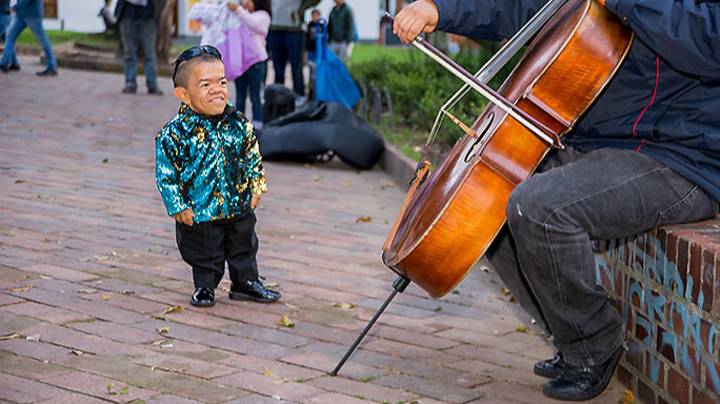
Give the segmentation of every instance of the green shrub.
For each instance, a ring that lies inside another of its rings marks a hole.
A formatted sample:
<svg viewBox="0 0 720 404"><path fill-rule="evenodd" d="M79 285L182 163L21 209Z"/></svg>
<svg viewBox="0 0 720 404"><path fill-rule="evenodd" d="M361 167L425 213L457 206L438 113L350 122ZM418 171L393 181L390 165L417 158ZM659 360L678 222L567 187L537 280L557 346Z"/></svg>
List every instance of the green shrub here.
<svg viewBox="0 0 720 404"><path fill-rule="evenodd" d="M431 128L438 110L446 100L456 92L463 84L459 79L418 50L412 50L408 58L386 58L370 60L351 64L350 71L355 79L369 87L387 88L392 98L393 110L393 120L396 126L415 131L418 135L418 142L420 146ZM450 112L470 126L483 110L487 102L478 94L471 90ZM464 52L455 56L454 60L470 72L475 73L489 58L497 48L497 44L485 44L480 50L473 53ZM440 148L447 150L464 133L446 118L436 140ZM509 70L507 67L490 85L496 87Z"/></svg>

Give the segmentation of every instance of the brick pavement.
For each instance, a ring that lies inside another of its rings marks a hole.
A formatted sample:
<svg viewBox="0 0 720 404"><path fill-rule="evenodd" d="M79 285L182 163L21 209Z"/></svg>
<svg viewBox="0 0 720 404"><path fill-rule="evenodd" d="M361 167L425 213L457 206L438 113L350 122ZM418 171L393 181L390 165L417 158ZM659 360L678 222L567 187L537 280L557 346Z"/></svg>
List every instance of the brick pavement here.
<svg viewBox="0 0 720 404"><path fill-rule="evenodd" d="M121 75L62 70L56 79L38 79L30 67L17 74L0 75L0 189L0 399L12 402L120 402L173 403L198 402L269 403L280 401L318 403L395 402L439 403L548 402L539 391L544 380L531 374L532 363L553 353L542 337L515 331L528 321L500 291L502 286L493 271L474 270L453 294L436 301L414 286L398 296L353 358L335 378L326 375L390 291L394 276L380 263L379 250L404 194L379 170L358 173L336 162L323 166L267 163L270 191L258 208L261 274L277 284L285 299L272 305L231 302L221 291L216 307L200 310L188 306L192 275L175 250L173 223L165 214L154 184L153 132L177 110L174 98L120 95ZM624 391L615 381L597 403L617 403ZM296 325L287 329L277 323L286 314ZM163 314L167 307L182 306L182 311ZM370 223L355 222L360 216L371 216ZM160 82L169 93L169 82L163 78ZM351 308L336 307L338 303L351 303Z"/></svg>

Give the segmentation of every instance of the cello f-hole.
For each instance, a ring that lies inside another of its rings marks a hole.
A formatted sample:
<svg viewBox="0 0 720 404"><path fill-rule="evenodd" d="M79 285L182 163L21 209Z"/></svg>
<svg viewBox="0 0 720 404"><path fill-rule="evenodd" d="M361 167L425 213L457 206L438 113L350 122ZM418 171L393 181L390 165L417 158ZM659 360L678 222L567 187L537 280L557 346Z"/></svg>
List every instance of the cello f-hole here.
<svg viewBox="0 0 720 404"><path fill-rule="evenodd" d="M477 155L476 150L477 152L478 147L483 140L485 135L488 131L492 125L495 115L493 110L487 116L482 122L478 128L476 132L478 134L476 139L464 157L464 162L468 163Z"/></svg>

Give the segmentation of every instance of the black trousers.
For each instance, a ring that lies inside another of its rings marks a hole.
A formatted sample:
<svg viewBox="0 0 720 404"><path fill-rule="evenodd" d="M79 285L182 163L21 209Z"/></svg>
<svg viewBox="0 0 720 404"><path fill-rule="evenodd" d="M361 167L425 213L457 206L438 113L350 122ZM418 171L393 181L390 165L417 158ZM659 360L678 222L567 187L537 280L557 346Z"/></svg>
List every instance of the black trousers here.
<svg viewBox="0 0 720 404"><path fill-rule="evenodd" d="M176 239L182 259L192 267L195 287L206 287L214 289L218 286L224 274L225 263L227 260L231 282L237 284L246 281L256 280L258 276L256 257L258 246L258 239L255 231L256 217L253 210L249 210L240 216L229 219L200 223L196 223L191 226L176 222Z"/></svg>

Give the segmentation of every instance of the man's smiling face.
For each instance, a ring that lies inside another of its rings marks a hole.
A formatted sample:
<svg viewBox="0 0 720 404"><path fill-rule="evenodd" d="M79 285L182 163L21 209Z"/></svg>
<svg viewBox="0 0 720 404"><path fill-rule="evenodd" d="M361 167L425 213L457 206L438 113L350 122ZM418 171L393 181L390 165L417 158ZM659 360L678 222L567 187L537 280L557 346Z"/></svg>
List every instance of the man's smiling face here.
<svg viewBox="0 0 720 404"><path fill-rule="evenodd" d="M207 116L216 116L222 114L228 102L228 83L225 75L223 63L219 60L202 60L194 61L192 60L185 63L193 63L187 82L186 87L176 87L175 94L179 99L187 104L191 109L200 114Z"/></svg>

